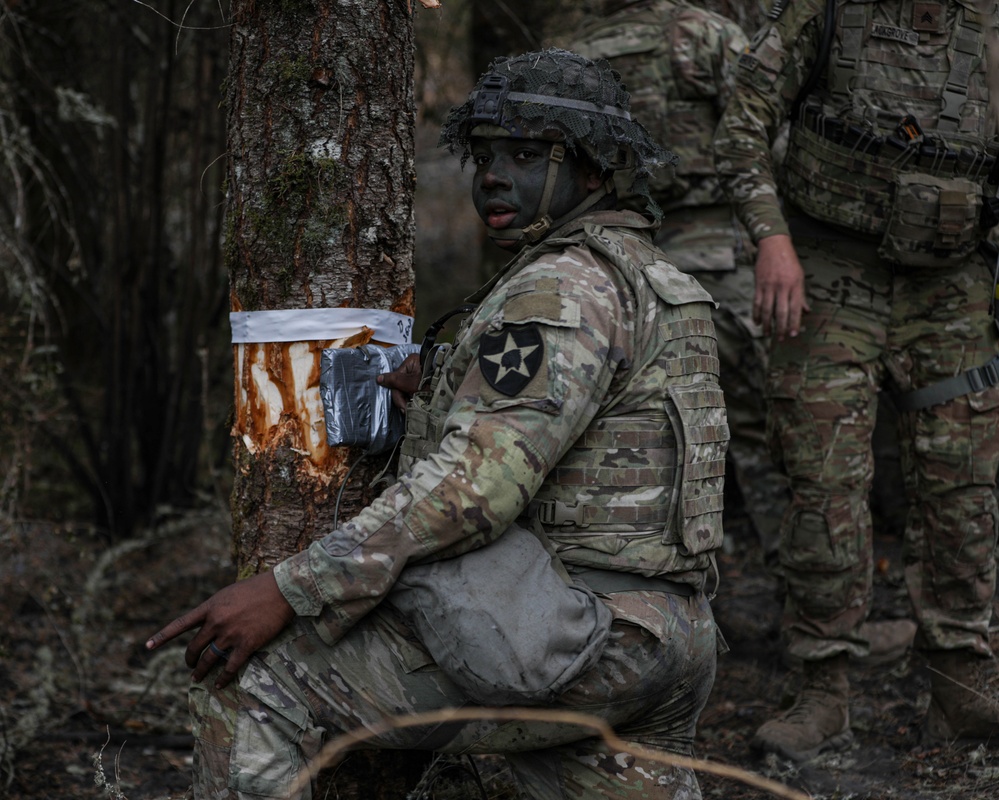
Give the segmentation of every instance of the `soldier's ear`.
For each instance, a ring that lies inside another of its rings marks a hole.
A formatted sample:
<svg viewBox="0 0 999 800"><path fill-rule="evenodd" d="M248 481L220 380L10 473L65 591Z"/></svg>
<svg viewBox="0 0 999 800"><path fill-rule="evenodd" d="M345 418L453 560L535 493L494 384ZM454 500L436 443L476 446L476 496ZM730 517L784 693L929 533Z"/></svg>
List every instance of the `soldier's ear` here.
<svg viewBox="0 0 999 800"><path fill-rule="evenodd" d="M585 156L579 159L579 167L584 173L586 177L585 185L588 192L592 192L601 186L610 176L610 171L605 171L589 157Z"/></svg>
<svg viewBox="0 0 999 800"><path fill-rule="evenodd" d="M587 166L586 171L586 189L591 192L594 191L604 183L604 177L595 167Z"/></svg>

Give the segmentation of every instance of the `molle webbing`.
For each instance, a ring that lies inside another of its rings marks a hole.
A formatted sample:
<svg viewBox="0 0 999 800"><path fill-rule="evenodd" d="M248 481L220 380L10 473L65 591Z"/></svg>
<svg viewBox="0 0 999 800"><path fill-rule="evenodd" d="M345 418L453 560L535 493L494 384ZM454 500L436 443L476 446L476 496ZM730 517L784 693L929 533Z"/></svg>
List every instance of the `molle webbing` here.
<svg viewBox="0 0 999 800"><path fill-rule="evenodd" d="M882 146L878 155L849 148L815 132L800 121L792 129L786 167L786 195L791 202L816 219L864 234L883 235L887 230L894 207L910 196L902 226L925 228L928 244L942 251L946 250L951 237L957 243L974 237L981 203L979 182L995 156L976 151L943 150L951 156L940 156L937 149L923 157L915 144L906 157L892 157L890 147ZM930 183L938 187L937 193L906 192L903 185Z"/></svg>
<svg viewBox="0 0 999 800"><path fill-rule="evenodd" d="M838 117L827 116L814 106L805 106L795 124L795 130L801 129L816 135L817 139L805 136L802 145L815 155L824 159L831 158L837 166L890 181L899 170L919 171L942 177L961 177L984 181L995 162L995 147L991 151L963 143L948 143L943 136L908 142L894 135L878 135L860 125Z"/></svg>
<svg viewBox="0 0 999 800"><path fill-rule="evenodd" d="M660 359L659 363L665 370L668 377L676 377L697 372L719 374L720 360L715 356L699 353L690 355ZM660 324L659 330L664 340L672 340L692 336L714 336L714 323L711 319L693 317L680 319Z"/></svg>
<svg viewBox="0 0 999 800"><path fill-rule="evenodd" d="M414 396L407 405L406 422L406 434L400 444L400 470L405 471L417 461L425 459L438 451L445 414L430 407L429 401L430 393L426 392Z"/></svg>
<svg viewBox="0 0 999 800"><path fill-rule="evenodd" d="M856 74L863 47L864 37L867 27L868 10L865 4L848 4L840 12L838 23L839 38L842 48L837 58L831 59L828 77L828 89L834 94L847 94L850 90L852 80Z"/></svg>
<svg viewBox="0 0 999 800"><path fill-rule="evenodd" d="M958 7L949 46L938 50L935 55L919 54L920 71L927 75L937 74L940 88L943 104L932 126L933 130L944 134L970 131L962 129L962 120L977 113L969 102L970 86L976 75L983 72L980 67L984 55L986 31L985 17L962 6ZM916 30L874 23L874 12L877 2L846 2L839 8L838 30L839 54L828 59L827 86L837 106L850 106L854 97L869 91L876 92L880 89L894 92L894 87L880 85L871 80L863 59L871 57L871 40L894 38L913 46L922 39ZM877 28L895 35L877 35ZM940 3L941 11L947 4Z"/></svg>
<svg viewBox="0 0 999 800"><path fill-rule="evenodd" d="M669 386L666 408L669 417L680 416L672 421L678 433L678 448L681 453L677 466L679 475L674 485L680 489L676 510L676 521L664 532L664 542L682 544L688 553L698 553L720 546L721 542L713 538L722 531L721 518L724 502L725 447L729 438L729 428L724 415L725 403L721 388L693 384L682 386ZM713 537L705 539L700 532L713 529Z"/></svg>
<svg viewBox="0 0 999 800"><path fill-rule="evenodd" d="M648 489L664 489L659 494L668 497L675 477L677 460L676 439L666 416L657 419L630 416L601 419L583 434L548 476L545 483L526 509L526 515L546 526L584 528L594 525L636 525L659 529L668 521L668 508L664 501L644 506L577 503L565 500L589 489L611 487L630 490L629 494ZM563 498L551 496L556 490Z"/></svg>
<svg viewBox="0 0 999 800"><path fill-rule="evenodd" d="M963 6L959 9L957 23L958 31L951 50L951 68L943 90L944 106L939 118L937 129L943 132L955 132L960 129L961 111L968 98L968 90L972 74L983 58L985 27L977 14L969 13Z"/></svg>
<svg viewBox="0 0 999 800"><path fill-rule="evenodd" d="M588 430L554 469L525 511L527 516L550 529L553 535L571 530L583 531L590 526L624 525L663 531L663 544L682 545L689 554L716 548L721 542L699 540L695 531L716 527L707 521L717 516L717 531L721 531L720 518L723 508L724 447L719 446L728 440L729 430L723 419L724 400L720 390L692 385L668 388L667 415L662 419L634 416L598 420L599 428ZM603 498L607 488L621 489L621 505ZM577 501L594 490L602 495L601 502ZM646 505L624 504L625 495L642 498Z"/></svg>

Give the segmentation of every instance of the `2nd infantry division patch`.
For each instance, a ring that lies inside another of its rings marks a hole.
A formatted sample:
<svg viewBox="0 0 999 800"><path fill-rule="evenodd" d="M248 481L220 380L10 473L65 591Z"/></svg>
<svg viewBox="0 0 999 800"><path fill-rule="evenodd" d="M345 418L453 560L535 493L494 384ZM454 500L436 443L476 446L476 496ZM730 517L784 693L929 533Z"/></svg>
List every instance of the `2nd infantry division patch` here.
<svg viewBox="0 0 999 800"><path fill-rule="evenodd" d="M512 397L520 393L534 377L542 366L544 355L544 346L540 331L536 325L507 327L500 332L483 334L480 340L479 367L488 384L499 393Z"/></svg>

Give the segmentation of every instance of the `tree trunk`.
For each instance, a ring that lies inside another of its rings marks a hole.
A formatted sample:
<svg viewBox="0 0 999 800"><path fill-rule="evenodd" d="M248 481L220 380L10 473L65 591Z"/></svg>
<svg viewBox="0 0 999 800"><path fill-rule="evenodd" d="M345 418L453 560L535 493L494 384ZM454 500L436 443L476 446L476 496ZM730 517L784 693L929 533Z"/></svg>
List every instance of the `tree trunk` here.
<svg viewBox="0 0 999 800"><path fill-rule="evenodd" d="M229 117L229 191L225 256L229 268L232 311L333 308L383 309L412 314L413 191L414 187L412 19L405 0L359 0L353 3L267 4L234 0L227 102ZM360 452L326 446L318 387L319 352L332 340L249 344L236 350L234 533L241 575L254 573L303 548L333 529L331 494ZM358 510L363 492L347 491L342 508L347 513ZM359 487L366 483L363 473L350 483ZM360 330L352 345L368 337Z"/></svg>
<svg viewBox="0 0 999 800"><path fill-rule="evenodd" d="M338 308L377 309L413 315L413 192L415 187L412 10L406 0L323 0L311 3L259 3L252 0L233 0L229 79L226 88L229 122L229 188L225 257L229 269L232 311ZM233 534L240 577L265 569L335 529L336 491L361 451L327 445L318 387L323 347L361 344L373 338L370 328L358 328L357 335L337 340L246 343L235 347ZM366 786L365 797L403 797L414 769L380 755L380 784ZM372 498L367 486L382 464L372 463L353 471L341 505L340 519L348 518Z"/></svg>

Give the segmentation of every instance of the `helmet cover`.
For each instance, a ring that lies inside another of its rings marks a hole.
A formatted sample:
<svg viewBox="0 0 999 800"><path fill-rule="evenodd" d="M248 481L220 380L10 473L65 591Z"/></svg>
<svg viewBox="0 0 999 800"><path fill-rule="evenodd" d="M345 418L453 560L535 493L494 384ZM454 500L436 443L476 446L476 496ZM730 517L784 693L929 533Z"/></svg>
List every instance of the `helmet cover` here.
<svg viewBox="0 0 999 800"><path fill-rule="evenodd" d="M653 211L659 211L649 196L647 178L657 166L676 163L675 156L655 142L645 128L631 117L629 110L630 96L621 82L620 76L603 58L595 61L565 50L549 49L513 57L499 57L491 63L464 104L452 108L442 127L439 146L447 145L451 152L462 149L462 166L470 156L469 143L474 135L493 137L501 134L514 137L563 141L568 150L578 155L580 150L603 171L632 168L634 180L631 191L647 198Z"/></svg>

